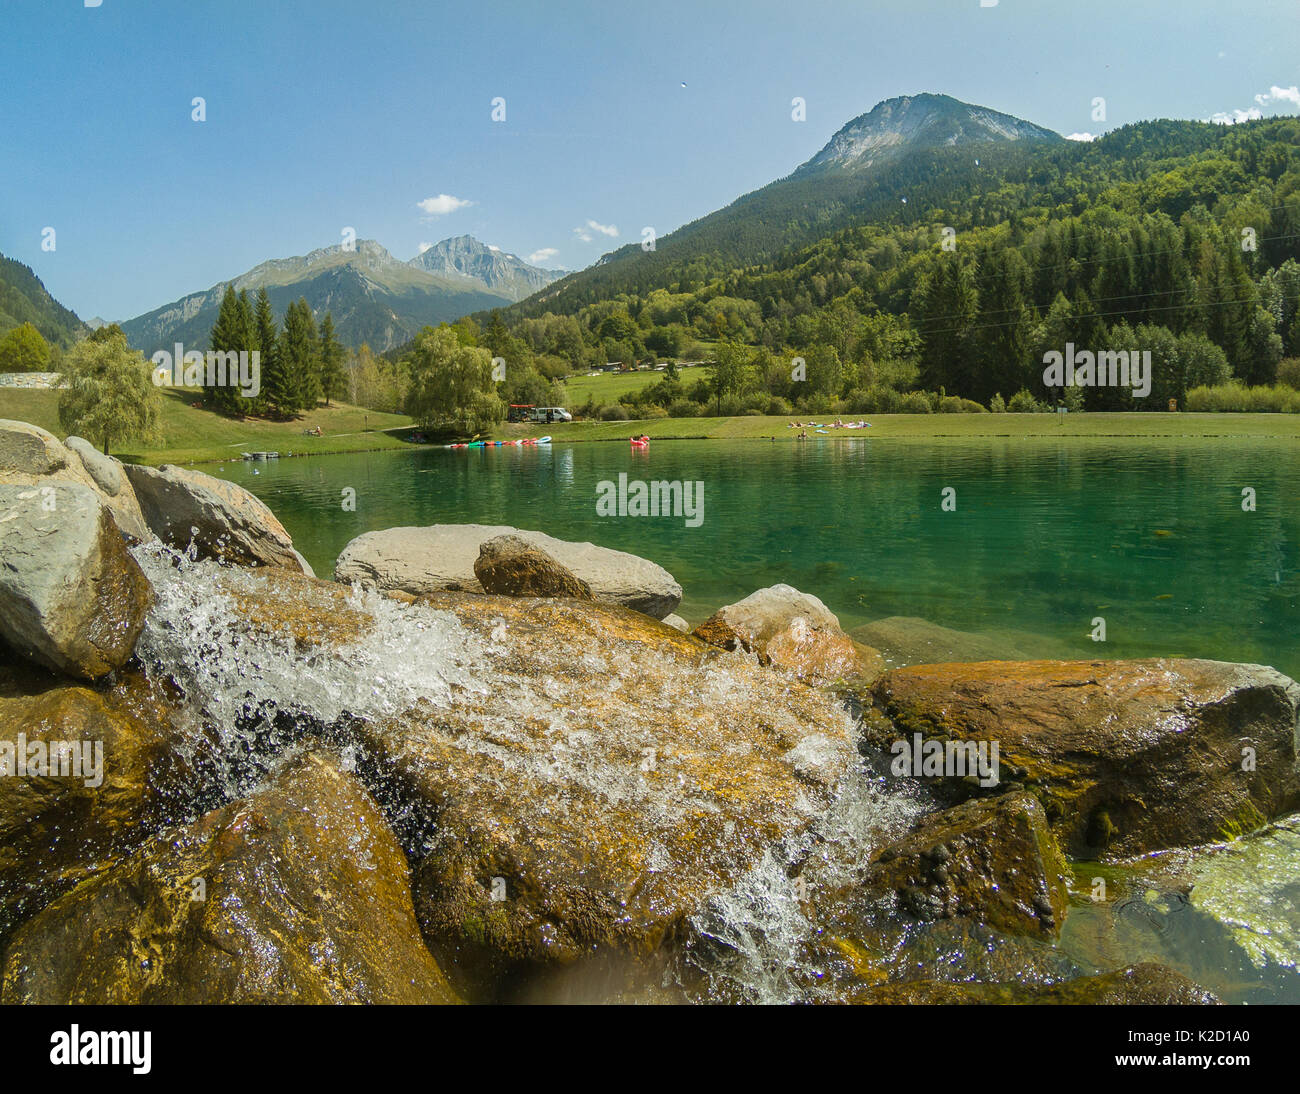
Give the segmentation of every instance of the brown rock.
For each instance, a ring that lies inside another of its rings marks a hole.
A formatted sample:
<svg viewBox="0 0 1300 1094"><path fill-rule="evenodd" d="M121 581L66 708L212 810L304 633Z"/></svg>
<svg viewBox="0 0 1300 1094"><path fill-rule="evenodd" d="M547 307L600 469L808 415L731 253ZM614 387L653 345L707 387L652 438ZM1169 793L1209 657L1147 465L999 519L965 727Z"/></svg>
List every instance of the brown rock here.
<svg viewBox="0 0 1300 1094"><path fill-rule="evenodd" d="M1215 995L1172 969L1153 963L1141 963L1100 975L1078 978L1050 985L1010 983L948 983L931 980L918 980L887 984L861 990L850 1001L865 1004L906 1005L1039 1004L1088 1005L1216 1005L1219 1001Z"/></svg>
<svg viewBox="0 0 1300 1094"><path fill-rule="evenodd" d="M64 686L54 679L19 666L0 666L0 770L7 772L0 780L0 939L55 898L137 848L150 832L185 818L202 789L201 779L177 743L184 717L163 694L138 675L127 675L108 692ZM65 750L68 762L41 775L33 773L35 757L58 752L56 741L79 748L82 776L71 775L72 752ZM28 775L18 773L18 746L26 752Z"/></svg>
<svg viewBox="0 0 1300 1094"><path fill-rule="evenodd" d="M407 862L382 814L357 782L320 754L294 758L253 795L208 814L193 825L158 838L127 861L77 887L16 932L5 955L1 1000L6 1003L100 1004L145 1003L444 1003L456 999L419 936L410 899Z"/></svg>
<svg viewBox="0 0 1300 1094"><path fill-rule="evenodd" d="M722 607L692 633L701 640L727 650L740 650L755 654L760 664L774 666L810 683L853 682L871 684L885 669L879 652L853 641L842 631L834 614L817 598L781 584L759 590L737 603Z"/></svg>
<svg viewBox="0 0 1300 1094"><path fill-rule="evenodd" d="M474 564L474 573L486 593L516 597L570 597L578 599L592 599L590 587L544 551L518 536L504 535L487 540L480 546L479 555Z"/></svg>
<svg viewBox="0 0 1300 1094"><path fill-rule="evenodd" d="M917 666L889 671L874 687L876 705L885 716L864 719L864 733L875 746L886 749L894 739L920 733L927 739L999 742L1002 781L1025 784L1040 798L1062 846L1072 857L1123 856L1232 838L1300 806L1300 776L1295 761L1300 685L1270 668L1207 661L1158 659L1141 661L1001 662ZM963 783L951 787L964 796Z"/></svg>

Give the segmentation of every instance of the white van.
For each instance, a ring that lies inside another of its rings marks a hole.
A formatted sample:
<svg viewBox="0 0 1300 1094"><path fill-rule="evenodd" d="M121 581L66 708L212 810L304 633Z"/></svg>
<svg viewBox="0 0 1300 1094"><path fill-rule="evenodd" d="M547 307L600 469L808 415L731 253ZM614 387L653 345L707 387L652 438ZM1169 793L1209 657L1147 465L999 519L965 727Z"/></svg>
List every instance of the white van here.
<svg viewBox="0 0 1300 1094"><path fill-rule="evenodd" d="M554 407L536 407L531 412L531 421L544 423L551 422L572 422L572 415L564 408Z"/></svg>

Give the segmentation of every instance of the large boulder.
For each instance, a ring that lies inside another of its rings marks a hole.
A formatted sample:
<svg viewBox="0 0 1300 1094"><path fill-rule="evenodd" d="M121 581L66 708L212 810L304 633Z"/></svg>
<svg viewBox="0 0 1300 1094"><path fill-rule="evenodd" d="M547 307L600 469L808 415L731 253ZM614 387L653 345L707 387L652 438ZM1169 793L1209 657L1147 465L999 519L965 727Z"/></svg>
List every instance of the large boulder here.
<svg viewBox="0 0 1300 1094"><path fill-rule="evenodd" d="M474 572L485 592L499 595L529 597L571 597L581 599L592 599L589 586L542 550L517 535L506 535L487 540L481 545L479 557L474 564Z"/></svg>
<svg viewBox="0 0 1300 1094"><path fill-rule="evenodd" d="M150 832L185 818L203 791L203 780L194 762L203 752L180 746L179 738L199 739L187 733L186 716L162 691L133 673L105 692L64 685L24 666L0 664L0 769L6 777L0 777L0 939L55 898L137 848Z"/></svg>
<svg viewBox="0 0 1300 1094"><path fill-rule="evenodd" d="M885 668L879 653L854 641L842 631L837 617L816 597L781 583L755 592L740 601L722 608L692 632L701 640L727 650L742 650L756 655L760 664L775 666L809 682L864 681L870 684Z"/></svg>
<svg viewBox="0 0 1300 1094"><path fill-rule="evenodd" d="M215 558L234 565L283 567L304 573L304 565L285 529L267 506L240 486L195 470L169 465L156 468L126 464L126 473L132 484L149 528L163 542L180 550L194 549L198 558Z"/></svg>
<svg viewBox="0 0 1300 1094"><path fill-rule="evenodd" d="M0 636L16 653L57 671L83 679L96 679L124 665L132 654L153 596L150 585L126 548L113 517L94 488L58 481L43 486L0 486Z"/></svg>
<svg viewBox="0 0 1300 1094"><path fill-rule="evenodd" d="M439 963L464 993L475 998L510 998L553 972L607 960L639 976L673 953L695 913L715 894L735 885L787 839L797 839L826 814L840 777L860 764L849 717L832 696L735 658L640 613L613 605L559 598L534 600L449 592L431 594L409 604L275 570L227 570L227 613L211 621L202 644L256 649L259 665L240 680L255 700L281 681L280 650L293 650L323 687L316 709L341 747L354 749L357 768L402 834L415 867L416 912Z"/></svg>
<svg viewBox="0 0 1300 1094"><path fill-rule="evenodd" d="M456 999L419 935L412 908L406 859L383 815L358 782L327 757L309 754L292 759L257 792L152 841L128 860L80 885L16 931L5 956L0 1002L9 1003L74 1004L311 1003L443 1003Z"/></svg>
<svg viewBox="0 0 1300 1094"><path fill-rule="evenodd" d="M924 739L998 742L1002 784L1025 784L1039 797L1067 854L1077 858L1118 857L1233 838L1300 806L1300 774L1296 762L1300 685L1272 668L1197 660L1154 659L1133 661L1013 662L925 665L892 670L874 685L876 708L862 723L868 742L884 750L919 733ZM970 785L950 781L948 788L964 796Z"/></svg>
<svg viewBox="0 0 1300 1094"><path fill-rule="evenodd" d="M439 591L483 592L483 588L473 569L483 543L502 535L516 535L541 550L588 585L595 600L622 605L661 620L673 611L681 601L682 589L667 571L650 561L631 554L593 545L559 540L543 533L500 526L466 524L394 528L366 533L351 541L339 556L334 571L336 580L389 590L399 590L416 596Z"/></svg>
<svg viewBox="0 0 1300 1094"><path fill-rule="evenodd" d="M113 458L100 454L87 441L71 436L65 445L46 430L31 424L9 420L0 420L0 484L17 485L50 485L60 482L74 483L94 489L109 508L120 531L134 540L147 540L150 535L130 484L121 473L122 465Z"/></svg>

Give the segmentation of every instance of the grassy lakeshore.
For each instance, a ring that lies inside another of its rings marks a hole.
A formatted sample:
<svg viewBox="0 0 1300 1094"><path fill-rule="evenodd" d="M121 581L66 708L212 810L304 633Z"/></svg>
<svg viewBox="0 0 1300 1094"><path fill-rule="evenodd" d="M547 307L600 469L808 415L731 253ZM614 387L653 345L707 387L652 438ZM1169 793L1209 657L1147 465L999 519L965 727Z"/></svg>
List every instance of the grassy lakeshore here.
<svg viewBox="0 0 1300 1094"><path fill-rule="evenodd" d="M239 458L242 451L277 451L283 456L410 448L411 419L402 415L386 414L348 405L324 407L288 422L230 419L209 411L189 406L183 398L169 392L163 394L161 421L163 444L145 448L134 442L111 446L112 454L128 462L158 465L165 463L213 463ZM58 392L48 390L4 389L0 391L0 417L29 422L64 437L57 413ZM304 430L321 426L322 437L307 436Z"/></svg>
<svg viewBox="0 0 1300 1094"><path fill-rule="evenodd" d="M790 427L791 420L803 421L812 441L851 438L936 440L1002 438L1240 438L1300 440L1300 415L1215 413L1143 413L1097 413L1057 416L1049 414L928 414L860 415L872 428L816 433L806 417L743 416L598 422L501 424L489 434L499 440L550 435L558 442L624 442L632 435L644 433L659 441L696 439L794 441L799 430ZM248 450L277 450L282 457L379 450L412 450L408 438L415 428L410 418L346 405L320 408L293 421L232 420L192 406L169 392L163 396L162 445L144 448L132 442L113 446L113 454L127 461L148 464L225 462ZM0 417L30 422L63 437L57 414L57 392L42 390L6 389L0 392ZM303 430L320 425L322 437L307 436Z"/></svg>
<svg viewBox="0 0 1300 1094"><path fill-rule="evenodd" d="M493 437L503 439L550 434L555 441L626 441L632 435L645 433L653 439L769 439L793 441L800 430L790 427L791 421L803 421L811 440L843 438L952 439L1087 437L1100 438L1229 438L1234 437L1300 439L1300 415L1211 413L1093 413L1058 416L1051 414L911 414L843 416L845 421L870 421L871 428L849 430L829 428L826 434L815 433L807 417L745 416L741 417L661 419L634 421L504 425L493 431ZM811 419L833 423L836 417Z"/></svg>

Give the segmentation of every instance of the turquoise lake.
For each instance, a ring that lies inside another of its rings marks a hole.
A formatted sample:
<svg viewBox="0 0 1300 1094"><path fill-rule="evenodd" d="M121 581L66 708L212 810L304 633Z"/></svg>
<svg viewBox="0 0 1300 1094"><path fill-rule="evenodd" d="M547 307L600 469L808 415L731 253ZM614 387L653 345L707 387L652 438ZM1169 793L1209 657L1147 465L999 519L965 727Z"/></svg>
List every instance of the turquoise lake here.
<svg viewBox="0 0 1300 1094"><path fill-rule="evenodd" d="M1046 657L1188 656L1265 663L1300 677L1300 448L1275 441L1070 439L927 442L836 438L807 442L655 441L644 451L613 443L349 454L205 468L251 489L274 510L320 577L329 577L341 549L361 532L394 526L466 522L511 525L642 554L670 570L685 589L680 613L695 625L719 606L782 581L823 599L847 629L885 616L917 616L953 628L1014 638L1016 646ZM703 483L703 521L689 528L685 517L602 516L596 511L601 482L616 482L621 472L630 480ZM1106 642L1091 639L1096 618L1105 619ZM1254 511L1242 508L1245 488L1255 491ZM343 508L348 491L355 491L355 512Z"/></svg>

